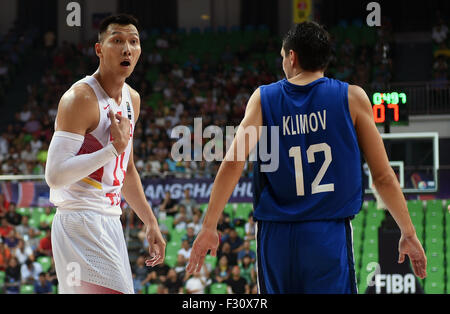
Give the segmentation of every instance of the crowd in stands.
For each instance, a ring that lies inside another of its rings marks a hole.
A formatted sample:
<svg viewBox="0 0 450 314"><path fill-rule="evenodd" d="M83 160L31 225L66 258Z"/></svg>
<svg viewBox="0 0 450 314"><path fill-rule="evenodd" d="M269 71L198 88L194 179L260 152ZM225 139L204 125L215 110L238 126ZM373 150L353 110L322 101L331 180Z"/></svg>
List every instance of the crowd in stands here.
<svg viewBox="0 0 450 314"><path fill-rule="evenodd" d="M253 30L186 34L182 32L141 32L142 54L134 73L127 82L140 93L142 101L139 121L135 128L134 139L135 164L142 177L178 177L183 178L214 177L220 163L207 161L175 162L170 156L172 144L177 140L170 137L172 128L178 125L188 126L194 138L194 117L202 117L202 129L213 124L222 128L239 125L244 114L247 101L254 90L260 85L271 83L283 78L280 53L281 41L263 28ZM231 212L224 212L219 222L220 242L217 259L207 261L200 273L190 276L184 273L194 238L200 230L205 208L191 199L188 190L181 201L172 200L169 193L160 205L153 208L160 222L161 231L169 243L176 243L176 253L168 255L167 263L151 268L145 266L148 252L144 228L135 215L123 215L124 224L131 228L131 237L138 241L138 255L131 259L135 292L140 293L206 293L225 287L227 293L256 293L255 252L255 228L251 214L237 219ZM52 48L46 45L43 49L48 67L41 80L27 87L27 102L17 112L14 120L0 130L0 174L44 174L47 151L53 132L59 98L74 82L94 72L98 66L98 59L94 51L94 40L76 45L66 43ZM17 214L18 210L2 198L0 212L2 242L0 246L0 270L6 273L4 290L9 293L19 292L22 287L34 286L33 291L47 291L57 286L53 262L45 265L45 257L51 257L50 231L52 208L46 208L39 218L32 218L34 226L30 226L30 213ZM389 54L388 27L380 29L385 39L378 41L375 33L371 42L365 42L362 35L347 40L344 25L339 36L333 35L334 56L326 75L366 87L384 84L389 80L392 63ZM247 163L244 175L251 176L252 164ZM216 142L218 149L225 149L224 142ZM369 49L373 43L375 50Z"/></svg>
<svg viewBox="0 0 450 314"><path fill-rule="evenodd" d="M50 206L40 210L39 215L33 214L34 220L30 224L30 213L20 213L15 204L7 202L2 194L0 194L0 293L14 294L19 293L23 293L50 294L55 292L58 284L52 256L51 235L51 225L54 215L54 211Z"/></svg>
<svg viewBox="0 0 450 314"><path fill-rule="evenodd" d="M209 125L219 126L226 135L225 126L238 126L245 112L246 104L251 94L259 85L271 83L283 78L280 54L281 41L266 30L258 30L233 33L186 34L179 32L141 32L142 56L133 74L127 82L140 93L142 99L140 117L134 133L134 145L135 163L142 177L179 177L183 178L202 177L213 177L220 163L216 161L185 161L175 162L171 157L171 147L178 139L171 138L172 129L178 125L188 126L193 140L194 132L201 132ZM50 140L53 132L58 103L61 96L74 82L94 72L98 66L98 59L94 51L94 40L76 45L65 43L59 46L42 45L45 58L49 64L41 80L27 87L28 100L17 112L13 121L0 129L0 174L43 174ZM361 26L342 26L339 35L332 31L334 55L326 75L366 87L379 88L389 81L392 64L389 54L389 28L387 24L378 30L379 34L365 35ZM202 145L209 141L214 141L217 152L223 151L224 156L226 142L230 138L220 139L202 139ZM201 126L194 130L194 117L202 117ZM249 162L245 168L245 176L251 176L252 166ZM350 36L346 29L361 29L356 36ZM375 49L369 49L373 43ZM192 149L192 153L199 153Z"/></svg>
<svg viewBox="0 0 450 314"><path fill-rule="evenodd" d="M192 200L189 195L190 190L186 188L184 198L179 201L172 199L170 192L167 192L163 203L153 209L159 221L162 233L167 243L166 256L166 264L153 267L145 267L145 260L149 258L148 251L148 243L145 236L145 227L135 219L128 224L135 229L137 237L141 243L138 256L132 266L135 293L148 293L152 286L159 293L209 293L218 285L224 287L223 293L257 293L256 278L255 224L251 213L242 217L238 217L233 214L233 210L224 212L218 222L219 244L216 258L209 256L199 274L187 275L185 270L195 238L200 230L205 211L201 209L201 205Z"/></svg>
<svg viewBox="0 0 450 314"><path fill-rule="evenodd" d="M2 101L8 88L12 86L16 74L22 69L23 61L33 48L38 38L38 33L36 29L27 30L25 31L13 26L9 31L4 34L0 34L0 43L1 41L0 50L0 99Z"/></svg>
<svg viewBox="0 0 450 314"><path fill-rule="evenodd" d="M433 86L436 88L443 88L447 87L449 81L450 73L450 69L448 64L450 57L450 39L449 34L448 23L442 16L438 16L436 24L433 26L431 35L433 42L433 63L432 72Z"/></svg>

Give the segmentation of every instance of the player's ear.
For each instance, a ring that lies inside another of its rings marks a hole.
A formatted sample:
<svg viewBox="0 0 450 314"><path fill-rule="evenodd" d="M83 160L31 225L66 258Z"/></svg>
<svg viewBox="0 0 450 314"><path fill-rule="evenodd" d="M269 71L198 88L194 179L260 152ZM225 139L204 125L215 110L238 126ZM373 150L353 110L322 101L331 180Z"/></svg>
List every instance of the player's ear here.
<svg viewBox="0 0 450 314"><path fill-rule="evenodd" d="M290 51L289 49L289 56L290 64L292 68L295 66L297 54L291 49Z"/></svg>
<svg viewBox="0 0 450 314"><path fill-rule="evenodd" d="M102 53L102 44L101 42L97 42L95 45L95 52L98 57L101 57Z"/></svg>

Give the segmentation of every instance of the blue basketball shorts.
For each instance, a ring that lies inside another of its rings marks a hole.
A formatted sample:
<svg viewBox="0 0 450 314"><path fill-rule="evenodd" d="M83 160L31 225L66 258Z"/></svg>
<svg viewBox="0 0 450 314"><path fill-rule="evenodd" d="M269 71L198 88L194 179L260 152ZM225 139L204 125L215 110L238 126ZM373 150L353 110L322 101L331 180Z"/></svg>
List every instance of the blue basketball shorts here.
<svg viewBox="0 0 450 314"><path fill-rule="evenodd" d="M357 292L353 253L352 230L350 218L340 220L297 222L289 222L285 223L264 221L257 221L257 259L258 291L262 294L353 294Z"/></svg>

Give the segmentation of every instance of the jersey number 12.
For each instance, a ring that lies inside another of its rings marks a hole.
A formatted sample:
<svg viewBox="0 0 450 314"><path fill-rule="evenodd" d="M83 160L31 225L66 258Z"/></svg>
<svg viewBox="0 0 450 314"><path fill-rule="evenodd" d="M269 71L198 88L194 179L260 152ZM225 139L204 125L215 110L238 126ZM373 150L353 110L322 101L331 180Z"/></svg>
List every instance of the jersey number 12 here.
<svg viewBox="0 0 450 314"><path fill-rule="evenodd" d="M314 154L320 152L324 152L325 158L324 162L317 175L313 181L311 185L311 193L314 194L324 192L330 192L334 191L334 184L320 184L328 168L332 161L331 149L329 145L325 143L311 145L306 151L307 155L308 163L314 163L315 159ZM294 158L295 173L296 189L298 196L305 196L304 187L303 168L302 164L301 147L299 146L295 146L290 148L289 152L289 156Z"/></svg>

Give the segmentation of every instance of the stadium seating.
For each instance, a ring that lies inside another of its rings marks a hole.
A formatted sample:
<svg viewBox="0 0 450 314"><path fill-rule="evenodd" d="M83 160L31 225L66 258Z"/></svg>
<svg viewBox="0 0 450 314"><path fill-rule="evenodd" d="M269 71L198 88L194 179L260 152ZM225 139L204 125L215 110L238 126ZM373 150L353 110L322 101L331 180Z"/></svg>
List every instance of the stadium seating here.
<svg viewBox="0 0 450 314"><path fill-rule="evenodd" d="M32 285L21 285L20 290L20 294L34 294L34 286Z"/></svg>
<svg viewBox="0 0 450 314"><path fill-rule="evenodd" d="M215 283L210 286L210 294L227 294L227 285L223 283Z"/></svg>
<svg viewBox="0 0 450 314"><path fill-rule="evenodd" d="M205 258L205 264L208 265L210 270L214 270L215 266L216 268L217 261L217 257L212 256L208 254Z"/></svg>
<svg viewBox="0 0 450 314"><path fill-rule="evenodd" d="M3 293L4 284L5 280L5 273L4 271L0 271L0 293Z"/></svg>
<svg viewBox="0 0 450 314"><path fill-rule="evenodd" d="M171 237L171 241L174 242L179 242L181 245L181 240L186 233L186 229L180 229L174 228L170 233Z"/></svg>
<svg viewBox="0 0 450 314"><path fill-rule="evenodd" d="M51 257L45 256L41 256L37 258L37 261L42 267L43 272L48 272L49 268L50 269L52 262L52 261Z"/></svg>
<svg viewBox="0 0 450 314"><path fill-rule="evenodd" d="M148 285L144 291L145 291L145 294L156 294L158 289L158 284L152 284Z"/></svg>

